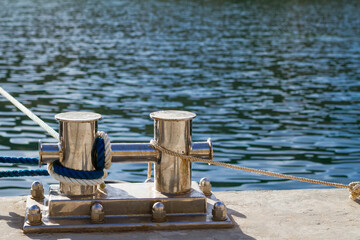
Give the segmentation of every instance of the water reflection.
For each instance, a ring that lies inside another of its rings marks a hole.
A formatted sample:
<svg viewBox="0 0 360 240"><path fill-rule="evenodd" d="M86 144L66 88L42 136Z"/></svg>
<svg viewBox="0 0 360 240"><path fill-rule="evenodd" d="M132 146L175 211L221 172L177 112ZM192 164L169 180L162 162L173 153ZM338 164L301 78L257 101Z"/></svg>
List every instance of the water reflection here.
<svg viewBox="0 0 360 240"><path fill-rule="evenodd" d="M101 113L100 129L108 132L113 142L147 142L152 136L152 122L147 114L160 109L179 109L197 112L198 117L194 122L193 134L195 141L213 137L216 160L252 167L343 183L358 180L360 103L360 22L358 1L259 1L162 1L158 0L140 1L65 1L5 0L0 11L0 81L2 86L57 130L57 124L53 117L58 112L85 110ZM32 151L37 149L37 139L52 140L39 127L16 110L4 99L0 97L0 150ZM194 163L193 179L197 180L204 176L211 178L216 190L305 188L318 186L286 181ZM143 181L146 175L146 164L126 164L113 168L109 178L131 181ZM30 186L32 179L1 179L1 192L8 195L27 194L18 187ZM1 170L10 167L1 164ZM47 183L53 180L44 178ZM10 166L22 168L27 166Z"/></svg>

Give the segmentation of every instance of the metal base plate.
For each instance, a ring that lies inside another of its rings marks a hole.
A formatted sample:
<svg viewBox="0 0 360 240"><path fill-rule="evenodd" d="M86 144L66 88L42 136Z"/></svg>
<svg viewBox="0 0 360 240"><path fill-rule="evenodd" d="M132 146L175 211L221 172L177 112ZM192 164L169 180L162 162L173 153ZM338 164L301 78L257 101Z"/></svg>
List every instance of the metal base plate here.
<svg viewBox="0 0 360 240"><path fill-rule="evenodd" d="M56 232L78 232L111 231L148 230L170 230L189 229L212 228L228 228L234 226L228 215L224 221L213 221L212 214L213 205L218 201L213 194L207 198L200 190L197 183L193 181L191 193L175 196L167 196L156 191L153 183L124 183L108 184L103 191L99 190L95 196L83 197L71 197L62 195L58 189L58 185L52 185L50 188L49 196L41 200L33 200L30 195L27 199L25 221L23 229L25 233ZM102 203L105 213L105 221L100 224L95 224L91 222L90 213L91 206L95 203ZM156 202L163 202L166 212L166 222L152 222L152 205ZM33 205L38 205L42 213L42 223L38 225L30 225L28 221L28 209Z"/></svg>

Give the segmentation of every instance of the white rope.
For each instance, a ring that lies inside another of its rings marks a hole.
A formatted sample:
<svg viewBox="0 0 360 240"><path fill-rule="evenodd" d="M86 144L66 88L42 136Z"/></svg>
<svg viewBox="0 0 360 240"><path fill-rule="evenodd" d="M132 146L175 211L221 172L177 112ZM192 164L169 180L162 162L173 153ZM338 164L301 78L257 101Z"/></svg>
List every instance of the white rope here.
<svg viewBox="0 0 360 240"><path fill-rule="evenodd" d="M56 180L60 182L69 184L73 185L77 185L90 186L99 185L104 183L104 180L102 180L108 176L107 172L104 168L104 173L103 177L96 179L80 179L72 178L57 174L53 169L53 163L49 163L47 166L48 171L50 176L54 178Z"/></svg>
<svg viewBox="0 0 360 240"><path fill-rule="evenodd" d="M0 88L0 94L1 94L6 98L14 105L31 119L37 123L38 124L53 137L59 141L59 134L52 128L38 117L22 104L13 97L1 87Z"/></svg>
<svg viewBox="0 0 360 240"><path fill-rule="evenodd" d="M111 166L111 144L110 139L106 133L102 131L98 131L96 134L95 138L98 137L99 137L103 138L104 142L105 152L105 169L109 169Z"/></svg>
<svg viewBox="0 0 360 240"><path fill-rule="evenodd" d="M63 183L65 183L73 185L79 185L90 186L99 185L104 183L104 179L108 176L106 169L109 169L111 165L111 147L110 139L106 133L101 131L98 131L95 137L100 137L104 139L105 155L105 169L103 169L104 173L104 174L101 178L95 179L80 179L72 178L57 174L54 170L53 167L53 163L49 163L48 166L48 171L50 176L59 181Z"/></svg>

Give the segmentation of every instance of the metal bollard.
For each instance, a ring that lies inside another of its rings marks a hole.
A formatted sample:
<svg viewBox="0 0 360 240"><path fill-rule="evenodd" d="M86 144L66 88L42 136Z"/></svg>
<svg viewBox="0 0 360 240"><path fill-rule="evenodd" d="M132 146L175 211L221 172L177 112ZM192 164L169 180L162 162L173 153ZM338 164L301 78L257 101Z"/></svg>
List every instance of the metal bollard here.
<svg viewBox="0 0 360 240"><path fill-rule="evenodd" d="M190 161L171 156L165 153L161 153L154 149L147 143L117 143L111 144L112 156L112 162L151 162L155 163L155 189L160 192L166 194L180 194L189 192L191 188L191 163ZM183 111L168 110L150 113L150 117L154 119L154 139L162 146L170 150L180 153L206 159L212 159L213 151L211 140L204 142L192 142L192 119L196 117L194 113Z"/></svg>
<svg viewBox="0 0 360 240"><path fill-rule="evenodd" d="M39 141L39 147L40 163L47 163L58 159L63 166L69 168L77 170L94 170L91 158L91 151L97 130L97 121L102 118L100 114L88 112L69 112L57 114L55 117L59 122L60 144L43 144ZM96 193L96 186L91 186L73 185L60 182L60 191L67 195L91 195Z"/></svg>
<svg viewBox="0 0 360 240"><path fill-rule="evenodd" d="M60 132L60 143L63 148L63 158L59 160L63 166L69 168L77 170L95 170L91 158L91 151L97 130L97 121L102 118L100 114L87 112L69 112L67 113L61 113L56 115L55 118L59 120ZM60 191L68 195L88 195L95 194L96 190L96 186L69 185L71 184L60 183Z"/></svg>
<svg viewBox="0 0 360 240"><path fill-rule="evenodd" d="M190 154L192 143L192 119L196 117L196 114L184 111L160 111L151 113L150 117L154 119L154 140L158 142L158 144L172 151L183 154ZM180 194L189 192L191 188L191 161L178 158L165 153L161 153L159 164L156 164L155 169L155 189L166 194Z"/></svg>

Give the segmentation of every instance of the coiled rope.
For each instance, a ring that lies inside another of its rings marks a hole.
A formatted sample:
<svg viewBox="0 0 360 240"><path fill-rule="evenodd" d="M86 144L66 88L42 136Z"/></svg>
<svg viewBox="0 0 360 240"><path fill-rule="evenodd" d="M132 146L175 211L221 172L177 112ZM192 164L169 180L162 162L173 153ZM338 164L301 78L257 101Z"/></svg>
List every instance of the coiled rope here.
<svg viewBox="0 0 360 240"><path fill-rule="evenodd" d="M90 171L86 171L70 169L63 166L57 161L48 164L47 168L50 176L59 181L65 183L73 185L80 185L89 186L98 185L103 183L108 174L106 170L110 168L111 164L110 145L110 140L107 134L103 132L97 132L94 142L92 153L93 159L96 158L96 161L93 161L93 164L96 170Z"/></svg>
<svg viewBox="0 0 360 240"><path fill-rule="evenodd" d="M61 165L62 164L58 161L48 164L48 170L43 170L39 169L35 170L22 170L0 171L0 178L7 177L34 176L46 176L50 175L57 180L62 182L74 185L75 184L88 186L102 184L104 179L107 175L106 169L110 168L111 164L110 147L110 141L106 133L102 132L97 132L92 151L93 164L96 170L90 171L83 171L67 168ZM0 163L22 164L37 165L38 163L38 158L10 157L0 157Z"/></svg>
<svg viewBox="0 0 360 240"><path fill-rule="evenodd" d="M150 146L159 151L170 155L176 157L194 162L200 162L207 163L210 165L214 165L245 171L265 175L269 176L282 178L287 179L300 181L310 183L325 185L335 187L343 188L347 188L350 192L349 198L353 200L357 199L360 195L360 182L353 182L348 185L330 182L311 179L302 177L298 177L290 175L278 173L262 170L245 167L229 164L221 162L216 162L212 160L199 158L191 156L178 153L165 148L159 145L156 140L150 140Z"/></svg>

